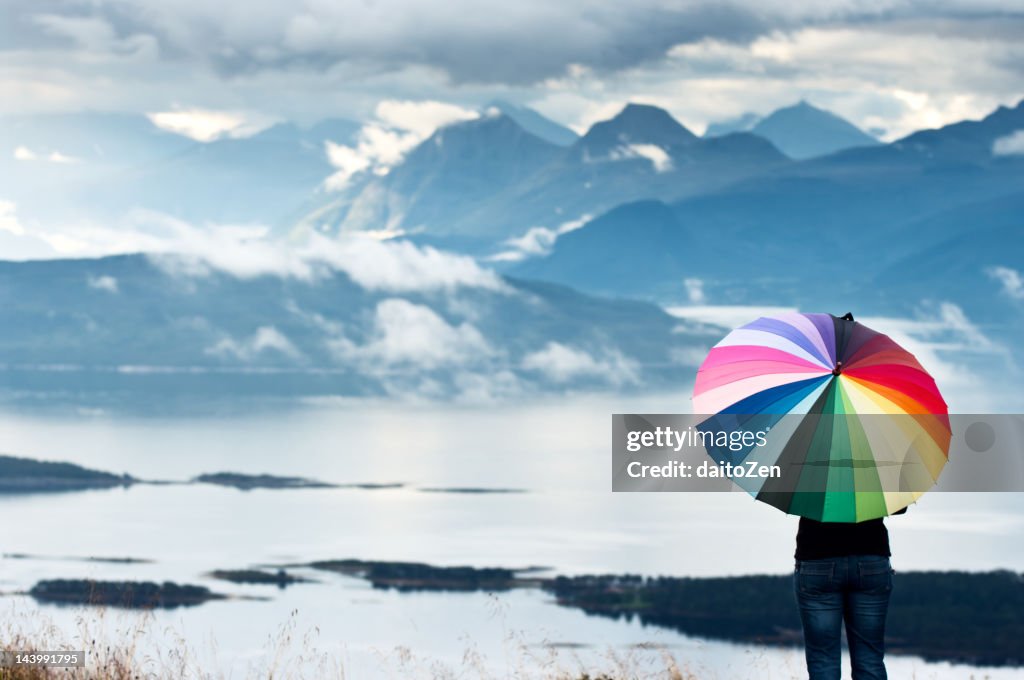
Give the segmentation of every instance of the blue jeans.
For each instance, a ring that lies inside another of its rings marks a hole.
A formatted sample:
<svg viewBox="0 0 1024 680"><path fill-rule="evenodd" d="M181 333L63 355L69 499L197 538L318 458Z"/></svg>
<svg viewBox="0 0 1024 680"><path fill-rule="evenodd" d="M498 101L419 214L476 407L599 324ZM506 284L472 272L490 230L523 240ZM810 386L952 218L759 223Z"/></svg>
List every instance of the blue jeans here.
<svg viewBox="0 0 1024 680"><path fill-rule="evenodd" d="M845 620L853 680L887 680L883 658L885 622L892 586L892 570L889 558L875 555L858 555L838 558L797 561L795 575L795 587L804 633L806 659L810 680L841 680L841 628Z"/></svg>

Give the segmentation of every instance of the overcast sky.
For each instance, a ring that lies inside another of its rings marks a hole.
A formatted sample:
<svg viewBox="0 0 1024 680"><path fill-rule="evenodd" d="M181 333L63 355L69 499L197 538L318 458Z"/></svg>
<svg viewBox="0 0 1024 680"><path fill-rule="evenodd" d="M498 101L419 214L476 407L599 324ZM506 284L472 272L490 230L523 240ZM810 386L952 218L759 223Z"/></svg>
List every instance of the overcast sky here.
<svg viewBox="0 0 1024 680"><path fill-rule="evenodd" d="M751 0L730 3L681 0L520 0L485 3L471 0L0 0L0 110L6 113L85 109L148 112L212 111L256 124L280 117L306 122L328 116L369 119L381 100L436 100L473 108L497 96L530 105L557 120L581 128L632 100L661 104L699 133L706 123L750 111L763 113L804 98L840 113L866 128L884 128L887 137L984 113L1024 97L1024 0L870 0Z"/></svg>

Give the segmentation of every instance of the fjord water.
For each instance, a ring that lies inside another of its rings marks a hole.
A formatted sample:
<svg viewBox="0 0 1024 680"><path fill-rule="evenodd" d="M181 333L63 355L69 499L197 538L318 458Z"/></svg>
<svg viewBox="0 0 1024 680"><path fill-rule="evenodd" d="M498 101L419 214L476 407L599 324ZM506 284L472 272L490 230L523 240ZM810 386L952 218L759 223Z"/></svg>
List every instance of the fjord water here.
<svg viewBox="0 0 1024 680"><path fill-rule="evenodd" d="M456 670L486 668L500 675L518 668L664 667L661 648L703 678L800 677L800 652L693 639L658 628L592 616L558 606L539 590L519 590L501 594L401 593L374 589L364 580L298 569L318 582L279 589L269 586L235 585L208 578L208 571L336 558L419 561L441 565L548 567L556 573L629 573L701 576L791 571L795 520L739 494L612 494L609 465L611 413L686 411L689 392L641 397L588 396L540 400L518 405L474 406L331 401L224 416L148 417L88 413L43 415L21 411L0 413L0 451L39 459L64 460L149 480L186 480L202 473L224 471L310 477L334 483L403 483L403 487L239 491L210 485L141 485L104 491L0 497L0 549L5 553L0 590L23 591L42 578L165 580L206 585L219 592L264 598L221 601L148 615L38 605L22 594L0 599L4 618L37 626L52 620L68 639L104 631L111 640L138 624L146 628L137 647L150 657L188 650L191 667L238 677L268 665L343 666L351 677L396 677L446 666ZM1015 539L1024 527L1024 500L1015 494L935 494L928 495L905 516L889 520L896 570L1022 568L1024 545ZM971 670L898 656L890 661L892 677L962 678ZM56 558L89 556L144 558L152 562L123 565ZM445 493L452 487L500 488L520 493ZM1021 677L1015 669L986 669L981 674L993 678Z"/></svg>

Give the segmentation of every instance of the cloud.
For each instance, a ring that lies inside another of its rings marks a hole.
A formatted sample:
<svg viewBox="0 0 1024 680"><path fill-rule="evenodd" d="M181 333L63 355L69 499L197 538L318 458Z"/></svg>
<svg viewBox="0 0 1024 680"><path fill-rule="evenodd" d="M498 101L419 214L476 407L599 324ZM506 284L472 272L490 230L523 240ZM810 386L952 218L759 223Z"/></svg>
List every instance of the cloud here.
<svg viewBox="0 0 1024 680"><path fill-rule="evenodd" d="M329 161L336 171L325 180L325 186L328 190L337 191L347 186L352 177L366 170L370 169L377 154L375 148L361 139L356 147L339 144L329 140L325 141L325 150ZM362 137L362 130L359 136Z"/></svg>
<svg viewBox="0 0 1024 680"><path fill-rule="evenodd" d="M13 260L29 258L44 258L53 257L56 253L48 243L36 235L24 224L20 220L17 213L17 205L14 201L0 199L0 252L4 259Z"/></svg>
<svg viewBox="0 0 1024 680"><path fill-rule="evenodd" d="M205 66L226 77L250 76L267 71L329 71L341 64L364 64L364 71L394 72L413 65L441 72L453 84L485 83L526 84L564 75L572 64L608 73L660 59L673 46L709 38L741 45L769 33L825 24L876 24L906 17L953 21L1015 15L1013 3L948 1L923 4L909 0L890 0L883 2L753 0L725 4L704 0L638 0L627 5L588 0L553 3L536 0L491 4L483 14L471 0L453 0L441 8L424 0L390 0L366 5L265 0L255 13L238 0L214 3L191 0L116 0L102 3L51 4L49 13L30 3L12 13L11 24L27 29L23 44L36 36L65 38L74 48L101 55L139 50L144 40L159 47L154 56Z"/></svg>
<svg viewBox="0 0 1024 680"><path fill-rule="evenodd" d="M242 340L226 337L213 346L206 349L207 354L224 358L233 358L248 362L267 352L275 352L291 359L301 358L301 352L293 345L291 341L273 326L262 326L250 337Z"/></svg>
<svg viewBox="0 0 1024 680"><path fill-rule="evenodd" d="M478 117L478 112L452 104L436 101L408 101L384 100L377 105L374 120L364 125L357 135L357 142L353 145L343 145L328 141L324 142L328 159L337 170L324 182L328 190L339 190L345 187L356 174L369 170L378 175L384 175L404 158L405 154L431 135L438 128L455 122L468 120Z"/></svg>
<svg viewBox="0 0 1024 680"><path fill-rule="evenodd" d="M310 281L334 271L343 272L365 290L392 292L453 291L462 288L474 288L506 293L511 290L496 273L477 264L473 258L403 241L381 240L358 233L331 238L312 232L299 241L281 241L271 238L268 227L260 225L205 225L201 227L154 211L132 211L122 223L100 225L89 223L65 226L58 230L29 229L18 220L13 202L0 200L0 232L8 232L33 249L24 254L29 257L95 257L116 254L143 252L156 264L172 275L186 277L203 277L217 270L243 279L269 275Z"/></svg>
<svg viewBox="0 0 1024 680"><path fill-rule="evenodd" d="M1024 300L1024 278L1018 270L1003 266L995 266L986 269L986 274L991 278L1001 284L1002 292L1006 295L1015 300Z"/></svg>
<svg viewBox="0 0 1024 680"><path fill-rule="evenodd" d="M1019 155L1024 154L1024 130L1018 130L1013 133L999 138L994 141L992 151L993 155L1001 156L1002 155Z"/></svg>
<svg viewBox="0 0 1024 680"><path fill-rule="evenodd" d="M88 286L93 289L105 291L111 293L119 293L118 281L115 277L107 275L103 275L98 277L94 277L90 276L87 280Z"/></svg>
<svg viewBox="0 0 1024 680"><path fill-rule="evenodd" d="M274 122L271 118L259 115L191 108L181 110L146 113L149 119L156 127L202 142L209 142L224 137L238 138L250 136L266 128Z"/></svg>
<svg viewBox="0 0 1024 680"><path fill-rule="evenodd" d="M905 10L883 18L771 29L749 41L731 41L712 36L681 42L669 49L665 58L613 73L583 72L583 76L559 78L551 82L534 105L545 114L585 126L609 114L607 109L633 99L665 107L690 129L701 130L708 124L752 112L761 115L804 99L833 111L866 129L884 127L886 139L892 140L923 128L937 127L963 119L982 117L1001 104L1015 105L1020 98L1021 67L1024 62L1024 44L1012 38L996 18L925 19ZM1003 23L1024 31L1024 15L1020 12L1003 17Z"/></svg>
<svg viewBox="0 0 1024 680"><path fill-rule="evenodd" d="M438 128L459 121L471 120L479 116L478 112L440 101L409 101L387 100L381 102L376 109L377 117L385 124L393 128L405 130L424 138L433 133Z"/></svg>
<svg viewBox="0 0 1024 680"><path fill-rule="evenodd" d="M503 280L492 271L479 266L471 257L444 252L429 246L418 246L406 241L382 241L353 234L338 241L332 241L320 236L313 236L313 242L306 252L309 257L315 257L346 273L358 284L366 289L399 292L431 290L454 290L461 287L486 289L500 292L509 290Z"/></svg>
<svg viewBox="0 0 1024 680"><path fill-rule="evenodd" d="M582 227L591 220L591 214L585 214L579 218L564 222L553 229L541 226L530 227L522 236L512 238L505 240L503 244L512 248L487 257L488 261L509 262L520 261L528 257L549 255L559 236Z"/></svg>
<svg viewBox="0 0 1024 680"><path fill-rule="evenodd" d="M621 160L637 158L644 158L650 161L655 172L660 173L669 171L673 167L671 158L665 150L658 146L653 144L632 144L619 147L612 151L610 156L612 160Z"/></svg>
<svg viewBox="0 0 1024 680"><path fill-rule="evenodd" d="M222 271L241 278L269 275L307 280L313 280L332 271L342 271L365 290L395 292L450 291L464 287L504 292L510 290L497 274L481 267L471 257L444 252L428 246L421 247L405 241L382 241L357 234L344 236L336 241L313 233L303 244L289 245L262 238L246 241L235 238L230 229L226 236L216 232L176 244L172 242L165 249L149 257L170 273L181 276L206 276L213 270Z"/></svg>
<svg viewBox="0 0 1024 680"><path fill-rule="evenodd" d="M616 349L606 350L601 358L596 358L584 350L570 347L560 343L551 341L542 349L524 356L520 366L525 370L539 373L555 383L567 383L578 379L595 378L604 380L614 385L635 384L639 381L639 365Z"/></svg>
<svg viewBox="0 0 1024 680"><path fill-rule="evenodd" d="M23 225L19 222L16 212L16 205L13 201L0 200L0 231L4 231L17 236L25 235L26 231Z"/></svg>
<svg viewBox="0 0 1024 680"><path fill-rule="evenodd" d="M521 396L524 392L524 386L517 375L512 371L504 369L483 373L468 371L460 371L455 375L454 384L458 392L455 396L455 401L477 407L481 405L496 404L508 399Z"/></svg>
<svg viewBox="0 0 1024 680"><path fill-rule="evenodd" d="M698 278L686 278L683 283L687 296L688 301L693 304L702 304L706 302L703 281Z"/></svg>
<svg viewBox="0 0 1024 680"><path fill-rule="evenodd" d="M896 136L925 121L948 121L965 110L973 115L1020 96L1022 9L1019 2L885 0L881 2L762 0L717 3L710 0L640 0L626 4L587 0L552 3L541 0L492 3L485 13L468 0L454 0L441 7L423 0L386 0L369 4L265 0L257 13L239 0L214 3L191 0L115 0L94 3L43 1L11 4L0 39L4 57L0 78L4 109L24 111L84 109L162 111L177 100L209 110L253 110L291 119L340 114L366 120L379 100L449 99L465 106L476 106L497 96L533 103L567 123L580 125L606 102L639 99L663 103L692 127L752 110L763 112L806 96L867 128L884 127ZM919 109L897 98L899 90L928 97Z"/></svg>
<svg viewBox="0 0 1024 680"><path fill-rule="evenodd" d="M430 308L398 298L390 298L377 303L371 337L365 344L359 345L344 337L328 341L329 348L339 359L369 364L374 370L408 367L425 370L464 365L491 356L494 352L478 329L466 321L456 326L450 324Z"/></svg>
<svg viewBox="0 0 1024 680"><path fill-rule="evenodd" d="M80 162L79 158L66 155L58 151L52 151L48 153L36 152L24 146L19 146L14 149L12 156L15 160L22 161L43 161L61 164L67 164Z"/></svg>
<svg viewBox="0 0 1024 680"><path fill-rule="evenodd" d="M39 13L31 15L29 21L40 29L44 34L64 39L80 50L96 54L108 54L153 60L159 55L158 41L153 35L142 33L132 33L121 35L110 20L101 16L82 16Z"/></svg>

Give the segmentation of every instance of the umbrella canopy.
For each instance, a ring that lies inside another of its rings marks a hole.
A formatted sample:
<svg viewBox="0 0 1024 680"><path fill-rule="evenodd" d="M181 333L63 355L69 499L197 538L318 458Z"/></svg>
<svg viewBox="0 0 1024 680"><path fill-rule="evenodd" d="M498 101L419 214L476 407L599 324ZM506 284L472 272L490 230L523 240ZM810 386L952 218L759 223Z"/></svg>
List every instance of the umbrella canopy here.
<svg viewBox="0 0 1024 680"><path fill-rule="evenodd" d="M694 413L709 415L698 428L704 431L764 431L766 440L749 446L707 446L708 454L721 465L778 465L782 475L762 477L734 475L732 480L760 500L791 514L828 522L857 522L893 514L915 501L935 483L948 458L951 435L947 407L935 383L913 355L885 335L847 318L795 312L760 318L731 332L712 349L698 371L693 397Z"/></svg>

